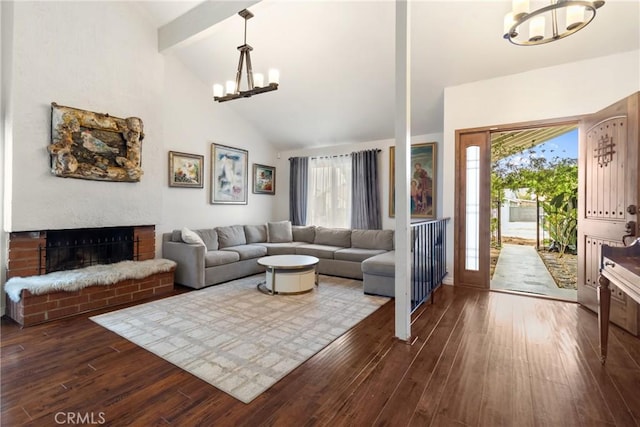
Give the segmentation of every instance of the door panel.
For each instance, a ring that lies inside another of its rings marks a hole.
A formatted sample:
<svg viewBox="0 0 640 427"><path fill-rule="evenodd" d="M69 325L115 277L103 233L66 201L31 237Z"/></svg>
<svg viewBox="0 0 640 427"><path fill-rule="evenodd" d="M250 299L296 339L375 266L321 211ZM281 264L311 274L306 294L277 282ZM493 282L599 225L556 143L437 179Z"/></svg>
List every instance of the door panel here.
<svg viewBox="0 0 640 427"><path fill-rule="evenodd" d="M623 237L630 232L626 229L627 222L635 222L630 234L638 234L638 216L626 207L633 205L638 206L640 186L638 182L639 150L639 139L640 133L638 125L640 112L638 108L639 93L635 94L583 119L581 123L580 142L578 236L578 302L597 312L597 291L602 245L624 246ZM637 305L612 284L611 321L638 336L639 317L640 313Z"/></svg>

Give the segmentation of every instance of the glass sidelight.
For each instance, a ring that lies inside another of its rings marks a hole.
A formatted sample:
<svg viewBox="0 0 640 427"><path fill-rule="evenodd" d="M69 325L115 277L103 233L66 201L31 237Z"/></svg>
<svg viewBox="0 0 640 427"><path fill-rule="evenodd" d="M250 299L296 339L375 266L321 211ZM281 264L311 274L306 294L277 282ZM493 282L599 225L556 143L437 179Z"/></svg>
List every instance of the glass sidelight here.
<svg viewBox="0 0 640 427"><path fill-rule="evenodd" d="M466 243L465 252L465 269L470 270L479 271L479 224L480 206L479 202L480 180L480 148L477 146L471 146L466 148L466 199L465 203L466 217L466 234L465 239Z"/></svg>

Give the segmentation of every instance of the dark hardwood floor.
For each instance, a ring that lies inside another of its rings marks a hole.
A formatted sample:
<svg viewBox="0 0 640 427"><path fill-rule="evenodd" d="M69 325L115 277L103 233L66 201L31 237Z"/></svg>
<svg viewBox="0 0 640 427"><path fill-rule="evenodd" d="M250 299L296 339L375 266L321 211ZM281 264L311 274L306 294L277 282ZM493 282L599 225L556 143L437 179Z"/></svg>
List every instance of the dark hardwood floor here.
<svg viewBox="0 0 640 427"><path fill-rule="evenodd" d="M327 425L332 426L640 426L640 340L615 327L611 326L608 361L604 367L599 363L597 317L577 304L444 286L436 295L435 304L420 308L411 327L416 341L410 346L393 338L393 302L388 303L249 404L244 404L89 320L87 315L23 329L3 318L1 329L1 425L6 426L28 425L51 426L68 420L107 425L248 426L270 425L287 426Z"/></svg>

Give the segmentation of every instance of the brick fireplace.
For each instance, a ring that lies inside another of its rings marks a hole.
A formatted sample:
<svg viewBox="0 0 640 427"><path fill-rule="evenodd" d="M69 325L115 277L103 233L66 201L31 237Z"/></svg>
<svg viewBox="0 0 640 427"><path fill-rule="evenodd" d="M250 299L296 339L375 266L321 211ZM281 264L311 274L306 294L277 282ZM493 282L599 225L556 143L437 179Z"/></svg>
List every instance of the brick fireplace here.
<svg viewBox="0 0 640 427"><path fill-rule="evenodd" d="M134 226L92 229L54 230L23 232L12 232L9 236L9 259L7 271L7 279L14 277L24 277L45 274L56 271L80 268L97 264L107 264L127 260L145 261L155 258L155 226ZM150 297L169 294L173 291L173 271L164 273L159 273L140 279L125 280L111 285L92 286L71 292L64 291L35 295L23 289L20 302L14 302L7 298L7 315L23 326L29 326L93 310L146 299Z"/></svg>
<svg viewBox="0 0 640 427"><path fill-rule="evenodd" d="M59 230L34 231L26 232L12 232L9 236L9 257L7 271L7 279L14 277L22 277L43 274L54 271L73 269L98 264L106 264L126 260L140 260L153 259L155 255L155 226L145 226L117 227Z"/></svg>

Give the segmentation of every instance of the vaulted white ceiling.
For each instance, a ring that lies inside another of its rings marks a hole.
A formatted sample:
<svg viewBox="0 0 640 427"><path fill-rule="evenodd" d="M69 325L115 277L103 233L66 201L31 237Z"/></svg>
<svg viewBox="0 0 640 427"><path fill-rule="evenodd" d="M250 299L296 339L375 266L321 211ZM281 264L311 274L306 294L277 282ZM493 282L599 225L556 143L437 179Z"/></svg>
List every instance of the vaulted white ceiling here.
<svg viewBox="0 0 640 427"><path fill-rule="evenodd" d="M280 87L277 91L220 104L215 108L231 108L246 119L279 149L286 149L393 138L394 128L395 3L391 1L314 1L264 0L248 8L256 15L248 23L248 43L253 46L252 58L254 73L276 67L281 71ZM515 46L502 39L503 17L510 9L511 1L468 1L412 1L411 29L412 134L438 133L443 131L444 87L452 86L625 51L640 49L640 3L636 0L608 0L591 24L571 37L545 45L529 47ZM175 55L201 80L208 85L234 79L239 55L236 49L243 41L243 18L235 15L211 27L207 35L170 51L167 55ZM150 1L141 3L159 28L201 3L192 2ZM526 102L514 90L513 103L503 108L518 108Z"/></svg>

